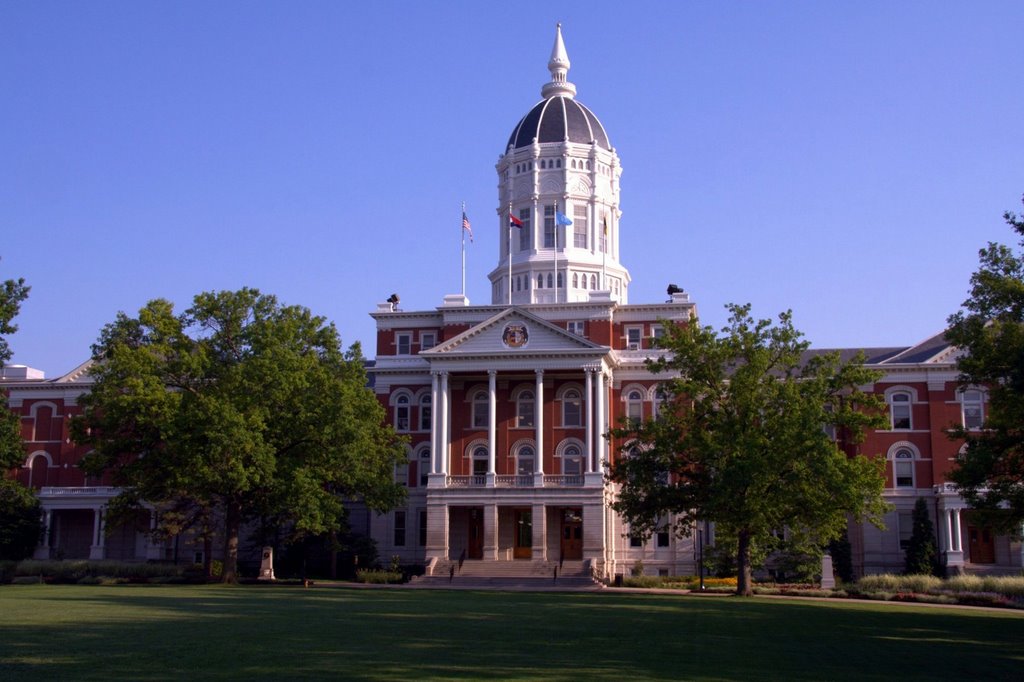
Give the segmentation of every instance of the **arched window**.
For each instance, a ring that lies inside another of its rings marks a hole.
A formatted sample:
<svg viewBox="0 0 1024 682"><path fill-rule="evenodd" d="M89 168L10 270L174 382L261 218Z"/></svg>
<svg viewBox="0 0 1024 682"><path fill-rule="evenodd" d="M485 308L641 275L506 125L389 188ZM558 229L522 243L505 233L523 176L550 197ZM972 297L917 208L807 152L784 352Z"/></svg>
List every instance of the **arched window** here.
<svg viewBox="0 0 1024 682"><path fill-rule="evenodd" d="M911 409L912 397L909 392L894 392L889 395L891 422L891 428L894 430L908 430L912 429L912 413Z"/></svg>
<svg viewBox="0 0 1024 682"><path fill-rule="evenodd" d="M532 444L524 444L516 447L513 454L515 459L516 475L522 476L531 475L536 471L535 460L535 450Z"/></svg>
<svg viewBox="0 0 1024 682"><path fill-rule="evenodd" d="M911 489L915 487L914 464L914 453L908 448L899 448L893 455L893 475L894 487Z"/></svg>
<svg viewBox="0 0 1024 682"><path fill-rule="evenodd" d="M641 391L637 389L630 389L626 395L626 417L631 424L639 424L642 420L642 411L643 395Z"/></svg>
<svg viewBox="0 0 1024 682"><path fill-rule="evenodd" d="M431 450L429 446L424 446L419 449L418 454L418 463L419 485L425 487L428 483L428 476L431 472L432 464Z"/></svg>
<svg viewBox="0 0 1024 682"><path fill-rule="evenodd" d="M557 159L556 162L556 168L559 168L559 170L562 166L561 159Z"/></svg>
<svg viewBox="0 0 1024 682"><path fill-rule="evenodd" d="M553 277L551 273L547 273L547 288L553 288Z"/></svg>
<svg viewBox="0 0 1024 682"><path fill-rule="evenodd" d="M543 274L538 274L537 279L537 288L540 289L544 288L544 278Z"/></svg>
<svg viewBox="0 0 1024 682"><path fill-rule="evenodd" d="M556 280L557 282L557 288L559 288L560 289L564 287L563 282L563 275L560 271L559 273L558 271Z"/></svg>
<svg viewBox="0 0 1024 682"><path fill-rule="evenodd" d="M432 399L430 394L426 394L421 397L419 404L420 408L419 413L419 431L430 431L432 426Z"/></svg>
<svg viewBox="0 0 1024 682"><path fill-rule="evenodd" d="M561 459L563 475L579 475L583 473L582 464L583 466L582 453L579 447L575 445L570 445L564 449Z"/></svg>
<svg viewBox="0 0 1024 682"><path fill-rule="evenodd" d="M396 464L395 469L395 482L403 486L408 486L409 465L407 461L403 463Z"/></svg>
<svg viewBox="0 0 1024 682"><path fill-rule="evenodd" d="M488 428L489 422L489 400L486 392L480 390L473 394L472 401L472 424L473 428L478 429Z"/></svg>
<svg viewBox="0 0 1024 682"><path fill-rule="evenodd" d="M486 446L478 445L472 450L472 475L479 476L487 474L488 470L488 451Z"/></svg>
<svg viewBox="0 0 1024 682"><path fill-rule="evenodd" d="M573 273L572 280L572 286L574 289L579 287L578 277L578 273Z"/></svg>
<svg viewBox="0 0 1024 682"><path fill-rule="evenodd" d="M592 290L596 290L597 288L597 281L596 274L591 274L590 279L590 289Z"/></svg>
<svg viewBox="0 0 1024 682"><path fill-rule="evenodd" d="M403 394L398 396L395 401L395 430L399 432L406 432L410 430L410 401L408 396Z"/></svg>
<svg viewBox="0 0 1024 682"><path fill-rule="evenodd" d="M961 395L962 415L962 422L965 429L972 430L976 430L981 429L984 421L984 406L983 402L984 396L981 390L974 389L968 389L963 391Z"/></svg>
<svg viewBox="0 0 1024 682"><path fill-rule="evenodd" d="M518 395L516 399L516 413L517 417L516 422L516 427L531 427L535 426L535 408L534 393L529 390L523 390Z"/></svg>
<svg viewBox="0 0 1024 682"><path fill-rule="evenodd" d="M582 425L582 401L580 392L575 389L570 389L565 391L562 397L562 425L568 427L577 427Z"/></svg>

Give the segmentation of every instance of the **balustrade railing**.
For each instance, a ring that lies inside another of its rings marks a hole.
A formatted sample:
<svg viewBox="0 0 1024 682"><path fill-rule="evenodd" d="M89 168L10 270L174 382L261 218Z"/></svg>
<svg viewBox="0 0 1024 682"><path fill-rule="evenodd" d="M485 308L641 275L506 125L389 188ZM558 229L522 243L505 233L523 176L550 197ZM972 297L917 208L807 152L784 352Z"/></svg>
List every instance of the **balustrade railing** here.
<svg viewBox="0 0 1024 682"><path fill-rule="evenodd" d="M495 475L495 487L506 488L530 488L535 486L535 480L532 474L525 475ZM451 488L467 488L486 487L487 475L447 476L447 486ZM585 478L580 474L574 475L544 475L544 485L550 487L583 487Z"/></svg>

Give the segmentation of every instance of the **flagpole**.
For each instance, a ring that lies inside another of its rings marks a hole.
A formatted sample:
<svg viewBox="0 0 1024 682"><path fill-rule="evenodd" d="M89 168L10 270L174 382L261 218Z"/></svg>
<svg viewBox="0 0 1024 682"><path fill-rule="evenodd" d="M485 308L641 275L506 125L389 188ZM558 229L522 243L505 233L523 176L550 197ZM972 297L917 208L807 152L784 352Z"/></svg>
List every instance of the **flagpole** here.
<svg viewBox="0 0 1024 682"><path fill-rule="evenodd" d="M554 302L558 304L558 281L557 274L558 276L557 261L557 239L559 226L558 221L557 210L556 210L553 222L554 222L553 230L554 234L553 263L555 292L554 293Z"/></svg>
<svg viewBox="0 0 1024 682"><path fill-rule="evenodd" d="M465 297L466 266L465 255L465 203L463 200L462 205L462 222L460 222L461 252L462 272L462 281L461 292L464 299Z"/></svg>
<svg viewBox="0 0 1024 682"><path fill-rule="evenodd" d="M508 262L508 305L512 305L512 230L511 232L512 224L511 218L512 216L512 204L510 200L508 207L508 213L505 220L508 226L507 228L508 232L507 250Z"/></svg>

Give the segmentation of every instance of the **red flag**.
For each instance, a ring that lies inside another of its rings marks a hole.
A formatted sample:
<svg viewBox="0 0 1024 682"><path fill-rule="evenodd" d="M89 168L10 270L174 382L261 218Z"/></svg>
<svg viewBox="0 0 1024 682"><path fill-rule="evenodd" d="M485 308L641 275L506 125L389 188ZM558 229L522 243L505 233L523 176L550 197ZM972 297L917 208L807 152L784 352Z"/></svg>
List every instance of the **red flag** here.
<svg viewBox="0 0 1024 682"><path fill-rule="evenodd" d="M519 219L514 216L510 211L507 217L509 217L510 227L514 227L521 228L523 227L523 222Z"/></svg>

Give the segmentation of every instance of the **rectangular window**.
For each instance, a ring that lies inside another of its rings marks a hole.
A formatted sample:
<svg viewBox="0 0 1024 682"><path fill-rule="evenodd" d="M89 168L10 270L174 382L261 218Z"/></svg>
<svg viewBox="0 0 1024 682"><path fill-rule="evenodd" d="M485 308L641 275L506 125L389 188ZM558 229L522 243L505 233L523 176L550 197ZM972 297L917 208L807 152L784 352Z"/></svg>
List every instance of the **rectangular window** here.
<svg viewBox="0 0 1024 682"><path fill-rule="evenodd" d="M395 482L403 486L408 486L409 468L408 462L405 463L396 465L395 470Z"/></svg>
<svg viewBox="0 0 1024 682"><path fill-rule="evenodd" d="M665 335L665 328L661 325L652 325L651 330L651 337L654 339L662 339Z"/></svg>
<svg viewBox="0 0 1024 682"><path fill-rule="evenodd" d="M567 323L567 331L578 336L584 336L584 321L571 321Z"/></svg>
<svg viewBox="0 0 1024 682"><path fill-rule="evenodd" d="M912 512L898 512L899 541L900 549L905 550L908 548L913 531L913 516Z"/></svg>
<svg viewBox="0 0 1024 682"><path fill-rule="evenodd" d="M641 537L637 535L630 534L630 548L639 548L643 547L643 541Z"/></svg>
<svg viewBox="0 0 1024 682"><path fill-rule="evenodd" d="M556 237L555 205L544 205L544 242L543 246L546 248L554 248Z"/></svg>
<svg viewBox="0 0 1024 682"><path fill-rule="evenodd" d="M394 540L393 545L396 547L404 547L406 543L406 511L394 511Z"/></svg>
<svg viewBox="0 0 1024 682"><path fill-rule="evenodd" d="M625 331L626 335L626 340L627 350L639 350L641 346L642 327L627 327Z"/></svg>
<svg viewBox="0 0 1024 682"><path fill-rule="evenodd" d="M423 487L428 486L428 478L431 468L431 452L429 449L425 449L420 452L420 457L418 466L419 480L419 485Z"/></svg>
<svg viewBox="0 0 1024 682"><path fill-rule="evenodd" d="M983 423L983 396L980 390L966 390L961 395L962 404L963 424L965 429L972 430L977 430L981 428Z"/></svg>
<svg viewBox="0 0 1024 682"><path fill-rule="evenodd" d="M914 488L914 474L913 476L914 463L913 459L897 459L895 462L895 483L897 488Z"/></svg>
<svg viewBox="0 0 1024 682"><path fill-rule="evenodd" d="M427 350L434 347L436 344L436 336L434 332L420 332L420 351Z"/></svg>
<svg viewBox="0 0 1024 682"><path fill-rule="evenodd" d="M431 429L432 413L432 408L429 402L420 404L420 421L419 430L424 431L428 431Z"/></svg>
<svg viewBox="0 0 1024 682"><path fill-rule="evenodd" d="M427 510L419 510L418 543L420 547L425 547L427 543Z"/></svg>
<svg viewBox="0 0 1024 682"><path fill-rule="evenodd" d="M663 517L659 522L658 528L656 534L656 546L659 548L665 548L669 547L670 541L670 534L668 521L668 517Z"/></svg>
<svg viewBox="0 0 1024 682"><path fill-rule="evenodd" d="M522 226L516 229L520 231L519 240L519 251L525 251L531 249L531 221L530 217L531 213L530 208L520 209L519 217L522 222Z"/></svg>
<svg viewBox="0 0 1024 682"><path fill-rule="evenodd" d="M411 334L405 333L396 334L396 354L401 355L409 355L411 352Z"/></svg>
<svg viewBox="0 0 1024 682"><path fill-rule="evenodd" d="M574 247L584 249L588 248L587 232L588 228L587 213L587 206L574 206L573 223Z"/></svg>
<svg viewBox="0 0 1024 682"><path fill-rule="evenodd" d="M908 430L912 428L911 409L911 397L909 393L895 393L890 396L890 405L892 429L897 430Z"/></svg>

